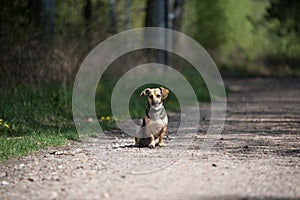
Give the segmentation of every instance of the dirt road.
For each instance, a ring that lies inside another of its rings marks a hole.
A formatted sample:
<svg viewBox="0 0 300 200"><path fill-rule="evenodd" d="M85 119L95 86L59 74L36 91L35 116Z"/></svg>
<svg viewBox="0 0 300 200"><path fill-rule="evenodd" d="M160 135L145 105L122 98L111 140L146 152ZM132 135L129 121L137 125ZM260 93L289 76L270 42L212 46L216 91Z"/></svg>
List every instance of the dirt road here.
<svg viewBox="0 0 300 200"><path fill-rule="evenodd" d="M201 108L202 116L201 124L196 136L187 134L186 140L178 141L171 131L176 131L179 114L175 113L170 114L170 122L169 135L166 139L167 147L154 149L142 148L122 147L133 140L117 132L106 133L107 138L94 138L88 141L72 144L56 149L52 148L21 158L16 158L0 163L0 199L137 199L282 199L300 199L300 80L295 78L248 78L244 79L230 79L224 82L231 91L227 99L228 106L226 123L222 134L212 150L203 156L199 156L201 152L200 144L205 136L205 131L208 127L209 119L205 114L209 108L209 104L203 104ZM193 143L189 143L192 137Z"/></svg>

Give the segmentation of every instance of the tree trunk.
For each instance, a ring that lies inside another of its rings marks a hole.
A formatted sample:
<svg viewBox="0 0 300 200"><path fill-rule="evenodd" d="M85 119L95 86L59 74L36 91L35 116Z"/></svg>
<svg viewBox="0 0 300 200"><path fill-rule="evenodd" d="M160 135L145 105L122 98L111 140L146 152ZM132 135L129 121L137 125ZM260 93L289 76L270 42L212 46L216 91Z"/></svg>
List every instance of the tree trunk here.
<svg viewBox="0 0 300 200"><path fill-rule="evenodd" d="M179 31L181 26L182 17L183 13L183 0L175 0L174 5L174 17L172 21L173 29Z"/></svg>
<svg viewBox="0 0 300 200"><path fill-rule="evenodd" d="M84 31L85 38L87 43L88 47L90 47L90 44L92 40L91 39L91 30L89 29L91 29L90 25L91 27L92 13L92 4L91 0L84 0L85 2L83 9L83 12L82 12L85 24Z"/></svg>
<svg viewBox="0 0 300 200"><path fill-rule="evenodd" d="M148 27L158 27L167 28L168 20L168 0L148 0L147 3L146 13L146 17L145 26Z"/></svg>
<svg viewBox="0 0 300 200"><path fill-rule="evenodd" d="M40 4L41 12L41 20L42 34L42 38L43 40L47 40L52 38L54 34L54 20L55 4L55 0L41 0Z"/></svg>
<svg viewBox="0 0 300 200"><path fill-rule="evenodd" d="M130 10L131 0L126 0L126 30L129 30L131 27L130 19L132 17L130 16L131 14Z"/></svg>
<svg viewBox="0 0 300 200"><path fill-rule="evenodd" d="M115 5L115 0L108 0L109 7L110 23L110 29L111 33L115 34L117 32L116 23Z"/></svg>
<svg viewBox="0 0 300 200"><path fill-rule="evenodd" d="M83 10L83 16L86 22L89 23L90 23L92 15L92 4L91 0L85 0L85 4Z"/></svg>
<svg viewBox="0 0 300 200"><path fill-rule="evenodd" d="M40 26L40 20L41 22L40 17L41 9L40 0L31 0L32 17L34 23L37 27Z"/></svg>
<svg viewBox="0 0 300 200"><path fill-rule="evenodd" d="M148 0L147 2L145 26L148 27L157 27L168 28L168 0ZM166 51L158 50L155 52L156 62L159 63L167 65L168 56ZM161 42L161 46L166 47L167 43L167 36L162 34L159 38Z"/></svg>

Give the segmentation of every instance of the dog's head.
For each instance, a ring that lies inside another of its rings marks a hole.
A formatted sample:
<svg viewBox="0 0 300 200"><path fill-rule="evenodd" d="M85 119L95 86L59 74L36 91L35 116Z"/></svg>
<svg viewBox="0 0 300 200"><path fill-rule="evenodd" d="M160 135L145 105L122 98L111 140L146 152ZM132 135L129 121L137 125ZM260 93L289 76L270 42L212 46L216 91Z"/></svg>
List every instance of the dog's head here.
<svg viewBox="0 0 300 200"><path fill-rule="evenodd" d="M147 88L141 92L140 96L147 96L148 98L148 102L149 106L150 106L155 109L155 108L159 108L162 104L164 99L167 98L169 92L170 91L162 87L158 88L151 88L153 89Z"/></svg>

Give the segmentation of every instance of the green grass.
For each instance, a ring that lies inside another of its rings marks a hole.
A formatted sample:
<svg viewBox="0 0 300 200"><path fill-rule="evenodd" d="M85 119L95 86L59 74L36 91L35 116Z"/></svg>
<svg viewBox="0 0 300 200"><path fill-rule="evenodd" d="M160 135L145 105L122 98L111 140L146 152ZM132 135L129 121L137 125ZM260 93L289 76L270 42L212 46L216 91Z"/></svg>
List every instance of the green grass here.
<svg viewBox="0 0 300 200"><path fill-rule="evenodd" d="M26 155L35 151L52 146L64 145L68 140L76 140L79 138L74 125L72 115L72 87L64 88L61 86L44 86L27 87L1 88L0 93L0 160L4 160L14 156ZM111 94L116 83L119 77L114 74L107 73L101 78L96 94L96 111L99 122L103 130L107 130L115 128L115 120L112 116L110 105ZM135 118L143 117L147 103L145 98L139 96L140 92L146 87L157 87L160 85L154 84L140 86L134 93L131 98L129 107L131 116ZM200 75L191 70L182 69L181 73L189 80L194 88L199 101L209 101L209 95L204 83ZM178 101L175 95L171 91L165 103L165 106L168 112L175 111L180 109Z"/></svg>
<svg viewBox="0 0 300 200"><path fill-rule="evenodd" d="M12 89L2 88L0 91L0 148L0 160L6 159L12 156L21 155L25 155L31 152L47 147L65 144L66 140L70 139L74 140L78 138L73 123L71 105L71 89L63 89L59 87L53 87L43 86L45 87L33 88L25 88L17 87Z"/></svg>

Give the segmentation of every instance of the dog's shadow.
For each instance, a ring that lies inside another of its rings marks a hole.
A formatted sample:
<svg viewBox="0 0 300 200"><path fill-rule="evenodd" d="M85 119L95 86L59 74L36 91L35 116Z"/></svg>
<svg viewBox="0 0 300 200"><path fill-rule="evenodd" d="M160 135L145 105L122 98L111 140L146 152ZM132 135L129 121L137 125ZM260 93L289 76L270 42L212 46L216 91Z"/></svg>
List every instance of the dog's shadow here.
<svg viewBox="0 0 300 200"><path fill-rule="evenodd" d="M111 148L115 149L122 148L147 148L151 149L152 148L153 150L153 147L149 147L148 145L143 145L127 144L123 144L115 143L111 145ZM157 147L160 145L156 144L155 147Z"/></svg>
<svg viewBox="0 0 300 200"><path fill-rule="evenodd" d="M111 148L115 149L122 148L136 148L137 146L133 144L125 144L113 143L112 145L111 143Z"/></svg>

